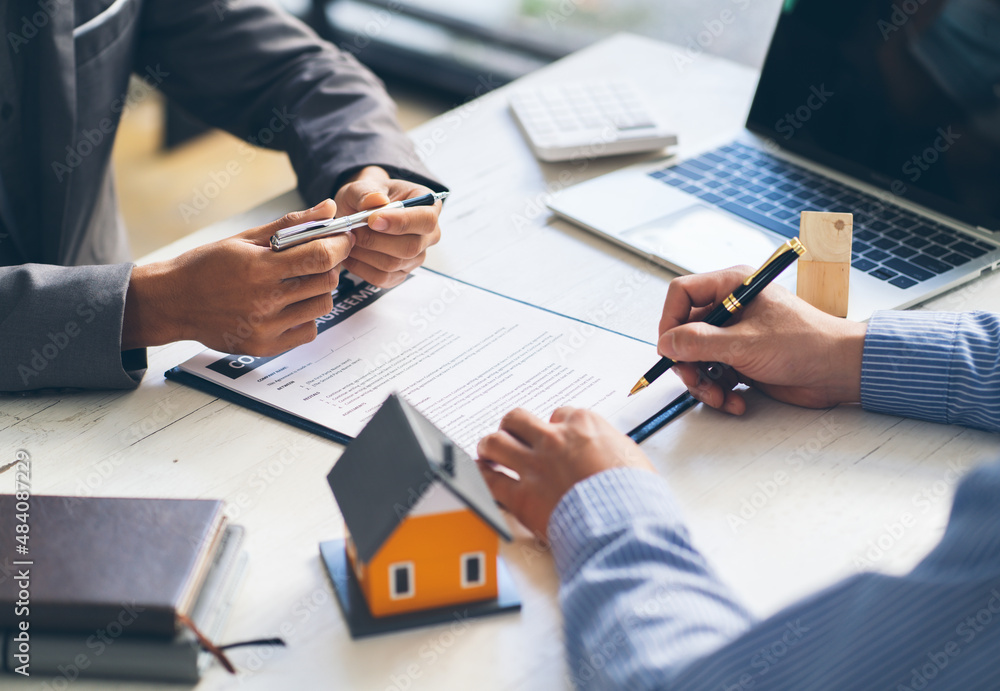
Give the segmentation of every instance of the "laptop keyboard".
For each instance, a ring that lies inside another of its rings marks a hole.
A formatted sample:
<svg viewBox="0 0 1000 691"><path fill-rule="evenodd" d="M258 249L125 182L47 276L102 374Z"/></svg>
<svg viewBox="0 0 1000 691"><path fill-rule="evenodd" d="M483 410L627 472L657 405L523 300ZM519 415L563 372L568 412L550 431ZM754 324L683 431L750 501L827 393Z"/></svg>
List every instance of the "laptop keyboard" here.
<svg viewBox="0 0 1000 691"><path fill-rule="evenodd" d="M940 224L754 148L738 143L732 143L695 158L649 173L652 177L786 237L798 236L800 212L806 210L854 213L852 267L904 290L981 257L995 247Z"/></svg>

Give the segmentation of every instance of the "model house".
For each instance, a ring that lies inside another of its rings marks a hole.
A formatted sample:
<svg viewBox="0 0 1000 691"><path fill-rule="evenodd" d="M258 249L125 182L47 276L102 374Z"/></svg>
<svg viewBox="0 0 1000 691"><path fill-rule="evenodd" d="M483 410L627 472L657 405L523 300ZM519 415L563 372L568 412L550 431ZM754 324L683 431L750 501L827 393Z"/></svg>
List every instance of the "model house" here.
<svg viewBox="0 0 1000 691"><path fill-rule="evenodd" d="M510 534L473 459L456 446L413 407L396 396L390 396L355 441L350 444L327 477L344 518L348 535L344 542L348 565L373 617L380 617L494 599L498 597L498 559L499 537L510 540Z"/></svg>

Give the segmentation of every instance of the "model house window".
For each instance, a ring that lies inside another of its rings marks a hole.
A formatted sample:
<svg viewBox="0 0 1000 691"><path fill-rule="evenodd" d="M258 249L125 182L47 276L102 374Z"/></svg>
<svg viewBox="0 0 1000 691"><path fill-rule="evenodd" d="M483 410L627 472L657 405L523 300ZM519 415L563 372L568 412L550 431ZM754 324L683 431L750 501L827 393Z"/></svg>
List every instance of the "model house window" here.
<svg viewBox="0 0 1000 691"><path fill-rule="evenodd" d="M482 552L471 553L463 554L461 558L461 584L463 588L469 588L484 585L486 577L485 570L485 554Z"/></svg>
<svg viewBox="0 0 1000 691"><path fill-rule="evenodd" d="M405 562L401 563L396 563L389 566L390 590L390 597L394 600L412 597L414 594L414 566L412 562Z"/></svg>

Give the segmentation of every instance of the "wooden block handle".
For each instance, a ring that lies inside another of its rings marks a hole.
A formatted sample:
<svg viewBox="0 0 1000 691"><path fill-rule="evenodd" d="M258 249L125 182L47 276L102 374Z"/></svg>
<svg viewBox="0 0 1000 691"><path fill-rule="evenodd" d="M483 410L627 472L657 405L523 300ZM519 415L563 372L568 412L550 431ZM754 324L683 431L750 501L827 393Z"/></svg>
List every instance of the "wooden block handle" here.
<svg viewBox="0 0 1000 691"><path fill-rule="evenodd" d="M797 295L814 306L834 316L847 317L848 308L853 216L848 213L802 212L800 223L800 239L808 251L798 260Z"/></svg>

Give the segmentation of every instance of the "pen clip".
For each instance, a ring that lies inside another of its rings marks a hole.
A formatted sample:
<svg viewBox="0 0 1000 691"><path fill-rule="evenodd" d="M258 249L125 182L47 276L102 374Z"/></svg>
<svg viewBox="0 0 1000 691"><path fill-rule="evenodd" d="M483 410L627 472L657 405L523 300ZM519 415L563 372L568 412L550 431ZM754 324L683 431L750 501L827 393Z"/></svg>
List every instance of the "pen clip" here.
<svg viewBox="0 0 1000 691"><path fill-rule="evenodd" d="M289 238L311 231L324 228L330 228L337 225L343 219L339 218L325 219L314 221L308 221L297 225L282 229L277 230L273 235L282 240Z"/></svg>
<svg viewBox="0 0 1000 691"><path fill-rule="evenodd" d="M757 277L762 272L780 257L790 251L793 251L800 256L805 253L806 249L798 238L794 237L779 246L771 256L754 272L743 281L743 286L749 286Z"/></svg>

